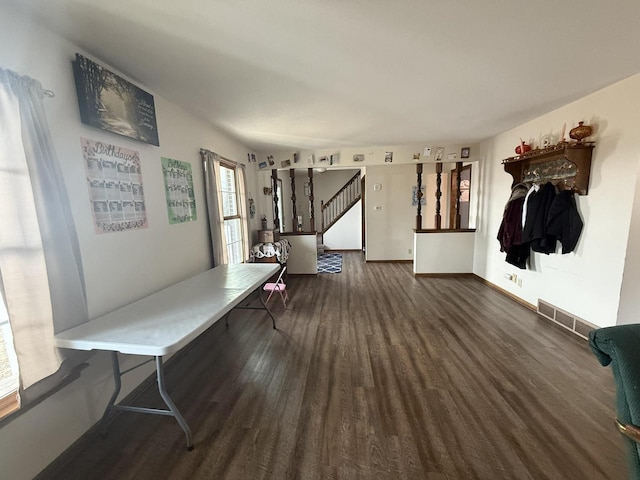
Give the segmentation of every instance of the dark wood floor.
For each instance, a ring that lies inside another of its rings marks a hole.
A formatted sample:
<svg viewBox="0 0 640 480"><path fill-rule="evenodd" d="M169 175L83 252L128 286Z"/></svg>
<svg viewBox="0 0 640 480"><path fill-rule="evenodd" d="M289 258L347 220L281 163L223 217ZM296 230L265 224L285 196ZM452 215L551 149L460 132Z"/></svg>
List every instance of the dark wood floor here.
<svg viewBox="0 0 640 480"><path fill-rule="evenodd" d="M623 479L626 471L622 439L614 428L614 388L610 370L600 367L584 342L571 336L472 278L413 278L409 264L364 264L359 254L348 253L341 274L289 278L291 305L286 311L277 306L279 330L274 332L262 312L232 314L230 328L219 322L167 370L168 389L194 431L195 451L185 451L183 433L172 418L123 413L112 423L107 440L96 439L75 449L61 469L47 469L46 478L91 479L353 479ZM151 387L136 402L151 406L163 406Z"/></svg>

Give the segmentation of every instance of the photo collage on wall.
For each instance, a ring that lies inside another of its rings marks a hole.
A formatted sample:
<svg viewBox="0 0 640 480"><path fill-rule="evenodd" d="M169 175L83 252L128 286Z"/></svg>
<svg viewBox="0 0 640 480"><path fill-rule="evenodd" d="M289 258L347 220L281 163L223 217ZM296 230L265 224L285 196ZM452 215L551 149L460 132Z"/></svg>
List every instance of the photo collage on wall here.
<svg viewBox="0 0 640 480"><path fill-rule="evenodd" d="M163 157L161 159L169 221L170 224L183 223L197 220L196 206L193 183L192 167L190 163Z"/></svg>
<svg viewBox="0 0 640 480"><path fill-rule="evenodd" d="M139 152L97 141L81 138L82 148L89 190L89 196L96 233L104 233L146 228L148 227Z"/></svg>

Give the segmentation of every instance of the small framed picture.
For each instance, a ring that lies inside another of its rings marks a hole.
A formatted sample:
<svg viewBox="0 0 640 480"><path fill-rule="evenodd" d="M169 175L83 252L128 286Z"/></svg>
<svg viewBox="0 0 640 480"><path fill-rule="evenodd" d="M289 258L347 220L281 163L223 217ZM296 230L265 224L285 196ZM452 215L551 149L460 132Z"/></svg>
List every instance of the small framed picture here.
<svg viewBox="0 0 640 480"><path fill-rule="evenodd" d="M385 163L389 163L393 162L393 152L385 152Z"/></svg>
<svg viewBox="0 0 640 480"><path fill-rule="evenodd" d="M329 158L326 156L320 156L318 160L319 163L322 164L328 164L329 162Z"/></svg>
<svg viewBox="0 0 640 480"><path fill-rule="evenodd" d="M293 154L293 163L298 163L299 159L299 152L298 154L297 152Z"/></svg>
<svg viewBox="0 0 640 480"><path fill-rule="evenodd" d="M274 159L272 155L268 156L267 155L267 160L270 166L273 166L275 163Z"/></svg>
<svg viewBox="0 0 640 480"><path fill-rule="evenodd" d="M334 165L338 163L339 157L339 155L337 154L331 154L329 159L329 163L330 165Z"/></svg>
<svg viewBox="0 0 640 480"><path fill-rule="evenodd" d="M363 162L365 159L365 155L363 154L354 154L353 157L353 161L356 162Z"/></svg>
<svg viewBox="0 0 640 480"><path fill-rule="evenodd" d="M281 168L286 168L291 166L291 161L290 159L286 159L288 160L281 161Z"/></svg>
<svg viewBox="0 0 640 480"><path fill-rule="evenodd" d="M415 152L413 155L413 160L419 160L420 158L420 152Z"/></svg>
<svg viewBox="0 0 640 480"><path fill-rule="evenodd" d="M463 158L469 158L470 156L470 147L465 147L461 148L461 153L460 157Z"/></svg>
<svg viewBox="0 0 640 480"><path fill-rule="evenodd" d="M263 161L258 164L259 169L266 169L268 165L267 166L267 162Z"/></svg>

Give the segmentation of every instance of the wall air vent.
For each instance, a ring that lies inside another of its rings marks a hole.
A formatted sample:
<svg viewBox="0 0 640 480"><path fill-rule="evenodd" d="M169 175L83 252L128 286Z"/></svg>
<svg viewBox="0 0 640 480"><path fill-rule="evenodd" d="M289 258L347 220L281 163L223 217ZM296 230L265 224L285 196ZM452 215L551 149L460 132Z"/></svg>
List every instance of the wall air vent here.
<svg viewBox="0 0 640 480"><path fill-rule="evenodd" d="M584 339L588 339L589 331L598 328L582 319L555 306L538 298L537 313L540 315L550 320L575 334Z"/></svg>

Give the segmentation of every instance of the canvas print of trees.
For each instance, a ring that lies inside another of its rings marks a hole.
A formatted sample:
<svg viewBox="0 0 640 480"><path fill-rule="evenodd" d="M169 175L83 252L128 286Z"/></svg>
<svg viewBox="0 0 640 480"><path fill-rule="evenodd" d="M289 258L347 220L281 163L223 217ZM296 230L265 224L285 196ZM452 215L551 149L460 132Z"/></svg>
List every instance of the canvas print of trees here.
<svg viewBox="0 0 640 480"><path fill-rule="evenodd" d="M98 64L80 54L76 54L76 59L73 63L73 67L79 104L81 119L85 124L151 144L159 146L159 141L153 95L143 90Z"/></svg>

